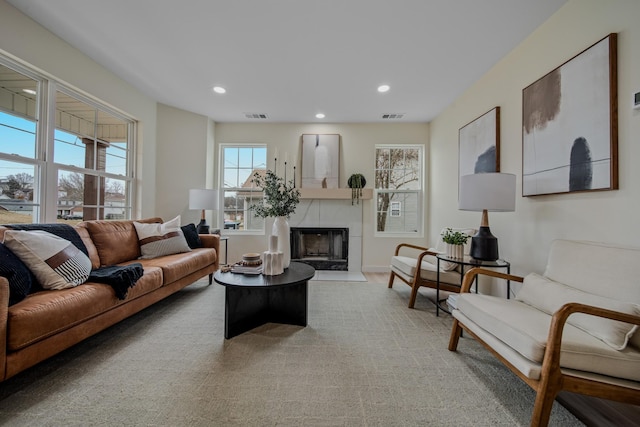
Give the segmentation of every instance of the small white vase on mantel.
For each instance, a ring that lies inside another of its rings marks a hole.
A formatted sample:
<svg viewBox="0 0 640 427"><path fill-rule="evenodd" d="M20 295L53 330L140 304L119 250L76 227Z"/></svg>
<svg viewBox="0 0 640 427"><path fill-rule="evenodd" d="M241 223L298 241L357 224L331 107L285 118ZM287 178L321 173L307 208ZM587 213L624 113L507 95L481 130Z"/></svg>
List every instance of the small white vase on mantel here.
<svg viewBox="0 0 640 427"><path fill-rule="evenodd" d="M272 235L278 236L278 251L283 253L283 268L288 268L290 263L291 254L290 245L290 229L287 217L283 216L276 217L272 227Z"/></svg>

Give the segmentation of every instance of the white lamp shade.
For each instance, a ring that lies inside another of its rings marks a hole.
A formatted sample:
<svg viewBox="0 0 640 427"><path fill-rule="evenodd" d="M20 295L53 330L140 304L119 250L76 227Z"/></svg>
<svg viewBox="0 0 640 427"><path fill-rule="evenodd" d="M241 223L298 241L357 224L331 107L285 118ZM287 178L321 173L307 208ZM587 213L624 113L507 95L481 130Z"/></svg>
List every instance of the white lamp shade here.
<svg viewBox="0 0 640 427"><path fill-rule="evenodd" d="M506 212L515 210L516 178L515 174L497 173L479 173L475 174L464 175L460 179L459 210L472 211L501 211Z"/></svg>
<svg viewBox="0 0 640 427"><path fill-rule="evenodd" d="M189 209L214 210L218 209L218 191L211 189L190 189L189 192Z"/></svg>

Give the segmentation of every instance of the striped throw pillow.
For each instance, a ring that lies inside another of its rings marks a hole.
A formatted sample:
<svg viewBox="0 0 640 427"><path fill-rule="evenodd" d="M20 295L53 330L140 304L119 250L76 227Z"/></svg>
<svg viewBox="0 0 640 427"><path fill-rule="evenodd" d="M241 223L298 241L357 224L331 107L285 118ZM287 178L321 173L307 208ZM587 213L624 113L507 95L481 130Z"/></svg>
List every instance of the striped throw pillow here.
<svg viewBox="0 0 640 427"><path fill-rule="evenodd" d="M161 256L191 251L191 250L180 227L180 215L175 218L162 224L156 223L145 223L133 222L137 233L141 252L141 259L149 259Z"/></svg>
<svg viewBox="0 0 640 427"><path fill-rule="evenodd" d="M27 231L7 230L4 236L4 243L31 271L44 289L63 289L73 287L86 282L91 270L91 261L85 254L69 241L50 233L40 230Z"/></svg>

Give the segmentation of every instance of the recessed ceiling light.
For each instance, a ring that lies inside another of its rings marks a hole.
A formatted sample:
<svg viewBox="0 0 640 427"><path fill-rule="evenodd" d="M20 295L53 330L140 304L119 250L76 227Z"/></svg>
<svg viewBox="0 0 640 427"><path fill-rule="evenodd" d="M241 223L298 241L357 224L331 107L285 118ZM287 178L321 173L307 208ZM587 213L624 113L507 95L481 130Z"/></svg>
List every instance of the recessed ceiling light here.
<svg viewBox="0 0 640 427"><path fill-rule="evenodd" d="M316 118L321 119L325 118L325 114L321 113L317 113L315 116Z"/></svg>
<svg viewBox="0 0 640 427"><path fill-rule="evenodd" d="M35 90L31 89L23 89L23 92L33 95L36 95L37 92Z"/></svg>
<svg viewBox="0 0 640 427"><path fill-rule="evenodd" d="M385 92L389 91L390 87L389 85L382 85L377 88L378 92L384 93Z"/></svg>
<svg viewBox="0 0 640 427"><path fill-rule="evenodd" d="M219 94L222 94L226 93L226 89L220 86L214 86L213 89L213 91Z"/></svg>

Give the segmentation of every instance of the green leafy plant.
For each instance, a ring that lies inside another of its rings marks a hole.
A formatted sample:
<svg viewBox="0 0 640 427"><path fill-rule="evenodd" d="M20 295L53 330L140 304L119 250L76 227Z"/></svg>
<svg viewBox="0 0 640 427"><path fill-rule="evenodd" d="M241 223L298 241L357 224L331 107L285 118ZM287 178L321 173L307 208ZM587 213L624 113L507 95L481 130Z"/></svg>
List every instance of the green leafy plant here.
<svg viewBox="0 0 640 427"><path fill-rule="evenodd" d="M364 176L360 173L356 173L351 175L348 180L347 184L352 190L352 206L355 200L358 205L359 201L362 195L362 189L366 184L366 180Z"/></svg>
<svg viewBox="0 0 640 427"><path fill-rule="evenodd" d="M284 178L277 176L272 170L267 170L264 175L259 172L254 172L251 182L264 191L264 197L259 203L251 205L249 209L253 210L258 217L262 218L284 216L288 218L295 210L299 202L300 192L294 185L293 180L286 182Z"/></svg>
<svg viewBox="0 0 640 427"><path fill-rule="evenodd" d="M446 228L441 235L444 242L449 244L458 245L464 245L467 241L470 236L465 233L459 231L455 231L450 228Z"/></svg>

